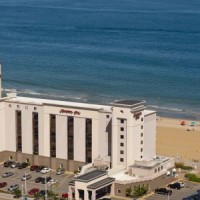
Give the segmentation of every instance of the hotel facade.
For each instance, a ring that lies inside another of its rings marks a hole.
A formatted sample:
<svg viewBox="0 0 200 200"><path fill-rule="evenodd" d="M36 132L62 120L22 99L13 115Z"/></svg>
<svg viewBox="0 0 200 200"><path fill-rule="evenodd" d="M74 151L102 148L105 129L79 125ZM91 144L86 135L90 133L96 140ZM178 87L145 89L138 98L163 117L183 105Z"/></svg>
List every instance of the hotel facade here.
<svg viewBox="0 0 200 200"><path fill-rule="evenodd" d="M77 170L79 166L94 162L96 159L101 158L106 161L107 168L113 168L122 165L126 168L134 163L135 160L142 160L154 157L155 153L156 113L151 111L146 111L143 101L132 101L127 100L117 101L113 103L109 106L88 104L50 100L22 97L11 96L2 98L0 104L0 155L1 161L10 159L22 161L28 161L35 164L44 164L55 169L61 164L69 171Z"/></svg>
<svg viewBox="0 0 200 200"><path fill-rule="evenodd" d="M170 158L160 157L156 156L156 112L146 109L145 102L136 100L120 100L112 102L110 105L101 105L82 103L62 101L23 97L19 97L11 93L4 97L0 97L0 162L11 160L22 162L28 162L34 165L45 165L51 168L55 169L62 166L68 171L81 170L80 176L75 178L69 185L69 193L71 198L93 200L107 193L123 196L125 195L126 185L130 186L136 183L150 181L162 175L174 166L174 160ZM93 168L98 169L87 173L87 168ZM122 178L117 172L121 172ZM0 88L1 86L1 76L0 78Z"/></svg>

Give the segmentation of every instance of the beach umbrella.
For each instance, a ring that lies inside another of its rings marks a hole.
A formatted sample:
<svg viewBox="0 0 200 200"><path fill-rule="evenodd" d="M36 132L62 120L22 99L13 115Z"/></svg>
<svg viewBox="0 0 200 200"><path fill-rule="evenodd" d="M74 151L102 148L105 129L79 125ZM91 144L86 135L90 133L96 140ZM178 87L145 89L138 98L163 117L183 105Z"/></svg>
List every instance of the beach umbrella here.
<svg viewBox="0 0 200 200"><path fill-rule="evenodd" d="M192 121L191 123L190 121L190 126L192 126L196 125L196 122Z"/></svg>
<svg viewBox="0 0 200 200"><path fill-rule="evenodd" d="M183 122L182 120L180 124L182 125L186 125L186 121L183 120Z"/></svg>

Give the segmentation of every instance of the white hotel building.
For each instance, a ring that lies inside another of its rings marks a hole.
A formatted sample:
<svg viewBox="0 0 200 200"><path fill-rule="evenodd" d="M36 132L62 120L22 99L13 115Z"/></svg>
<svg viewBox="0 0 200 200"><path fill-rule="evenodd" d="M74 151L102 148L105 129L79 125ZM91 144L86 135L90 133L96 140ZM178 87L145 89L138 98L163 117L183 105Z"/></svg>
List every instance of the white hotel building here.
<svg viewBox="0 0 200 200"><path fill-rule="evenodd" d="M152 161L156 154L156 112L147 110L144 101L132 100L122 100L116 101L108 105L99 105L42 99L34 98L20 97L10 94L0 100L0 162L10 159L20 161L28 161L32 164L38 165L42 164L55 169L62 164L66 170L71 171L77 170L81 166L91 163L96 166L106 169L110 169L124 168L132 176L135 172L140 173L137 167L133 170L135 164L142 166L148 164L143 162ZM85 196L85 199L94 199L95 194L91 192L89 198L86 193L79 192L74 183L71 184L72 193L81 196ZM160 169L165 170L173 166L171 165ZM87 186L92 190L93 187Z"/></svg>

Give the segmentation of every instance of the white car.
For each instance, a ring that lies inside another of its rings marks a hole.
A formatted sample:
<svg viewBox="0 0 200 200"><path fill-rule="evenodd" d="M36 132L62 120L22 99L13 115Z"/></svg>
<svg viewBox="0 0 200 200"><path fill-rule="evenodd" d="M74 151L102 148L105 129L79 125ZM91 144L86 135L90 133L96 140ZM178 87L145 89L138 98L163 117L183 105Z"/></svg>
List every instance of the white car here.
<svg viewBox="0 0 200 200"><path fill-rule="evenodd" d="M47 184L50 186L51 186L57 183L59 181L57 180L51 179L50 182L49 180Z"/></svg>
<svg viewBox="0 0 200 200"><path fill-rule="evenodd" d="M46 168L46 167L42 169L41 172L43 174L45 174L51 171L51 169L50 168Z"/></svg>
<svg viewBox="0 0 200 200"><path fill-rule="evenodd" d="M185 186L183 182L177 182L179 183L181 188L183 188Z"/></svg>
<svg viewBox="0 0 200 200"><path fill-rule="evenodd" d="M25 174L27 175L22 175L24 176L20 179L23 181L31 179L32 175L30 174Z"/></svg>

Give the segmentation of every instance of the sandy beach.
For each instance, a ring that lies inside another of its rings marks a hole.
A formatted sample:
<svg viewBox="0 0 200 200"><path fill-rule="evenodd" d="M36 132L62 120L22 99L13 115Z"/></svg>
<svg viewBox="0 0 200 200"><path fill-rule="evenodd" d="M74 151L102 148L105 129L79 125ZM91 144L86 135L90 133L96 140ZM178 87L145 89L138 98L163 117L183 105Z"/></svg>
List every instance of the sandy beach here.
<svg viewBox="0 0 200 200"><path fill-rule="evenodd" d="M200 121L195 121L198 123L194 126L190 126L191 121L187 120L184 121L186 121L186 125L181 125L181 123L182 119L177 119L161 118L157 120L157 133L156 150L158 155L163 155L170 156L178 158L185 160L191 160L200 161ZM186 130L190 128L190 131Z"/></svg>

